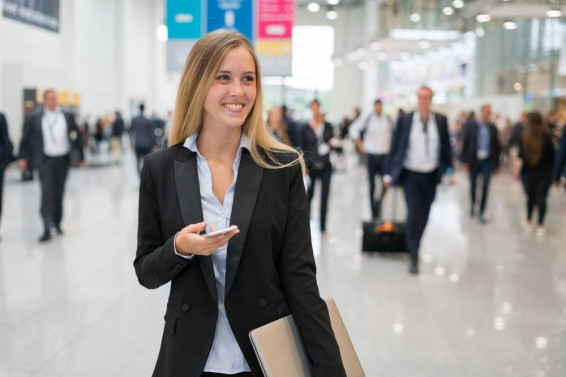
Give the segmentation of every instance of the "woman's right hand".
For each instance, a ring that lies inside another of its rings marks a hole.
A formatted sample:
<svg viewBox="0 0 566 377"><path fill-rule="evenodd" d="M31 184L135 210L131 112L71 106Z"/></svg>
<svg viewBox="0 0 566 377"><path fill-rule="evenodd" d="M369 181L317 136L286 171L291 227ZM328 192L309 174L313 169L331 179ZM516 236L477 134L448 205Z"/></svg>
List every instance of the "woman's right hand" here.
<svg viewBox="0 0 566 377"><path fill-rule="evenodd" d="M225 234L212 237L205 237L199 234L206 229L206 222L201 222L196 224L190 224L181 230L175 239L175 247L178 253L184 255L200 255L207 256L211 254L213 250L217 249L223 246L235 235L240 231L237 229ZM215 231L214 226L211 226L211 231Z"/></svg>

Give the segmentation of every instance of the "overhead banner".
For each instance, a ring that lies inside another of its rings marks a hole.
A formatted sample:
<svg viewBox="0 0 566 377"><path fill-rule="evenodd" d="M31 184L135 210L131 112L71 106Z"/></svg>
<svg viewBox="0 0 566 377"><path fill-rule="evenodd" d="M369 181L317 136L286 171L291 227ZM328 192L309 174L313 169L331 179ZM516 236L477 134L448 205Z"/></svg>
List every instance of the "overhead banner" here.
<svg viewBox="0 0 566 377"><path fill-rule="evenodd" d="M201 1L173 0L167 0L166 18L168 34L168 39L197 39L201 37L203 29L202 24L202 5Z"/></svg>
<svg viewBox="0 0 566 377"><path fill-rule="evenodd" d="M294 0L259 0L258 11L258 37L256 45L256 49L262 63L262 69L265 75L291 76L292 67L292 30L294 22Z"/></svg>
<svg viewBox="0 0 566 377"><path fill-rule="evenodd" d="M219 29L236 30L246 36L249 40L253 42L253 15L252 0L207 0L207 32L213 31Z"/></svg>
<svg viewBox="0 0 566 377"><path fill-rule="evenodd" d="M30 1L12 0L3 0L2 5L4 17L55 32L59 32L59 0Z"/></svg>

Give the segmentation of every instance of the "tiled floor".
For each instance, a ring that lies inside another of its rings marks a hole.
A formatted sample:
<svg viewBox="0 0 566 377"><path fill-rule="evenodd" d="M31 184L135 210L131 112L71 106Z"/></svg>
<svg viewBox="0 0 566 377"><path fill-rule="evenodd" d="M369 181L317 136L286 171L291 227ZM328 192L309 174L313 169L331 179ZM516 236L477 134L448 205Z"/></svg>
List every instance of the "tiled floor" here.
<svg viewBox="0 0 566 377"><path fill-rule="evenodd" d="M366 171L351 157L344 172L336 172L332 180L329 219L330 238L313 237L317 256L319 286L323 296L335 298L368 376L407 377L434 377L566 376L566 193L561 189L551 190L547 237L542 241L521 229L524 199L520 186L504 173L494 178L489 206L489 224L482 225L468 217L467 180L461 175L456 186L438 193L423 242L421 275L412 276L407 273L407 261L403 255L365 255L360 252L360 222L369 216ZM64 235L46 244L36 243L40 232L38 183L20 183L16 170L7 171L0 241L0 377L150 377L159 346L168 287L149 292L138 284L132 265L136 244L137 198L138 183L132 160L120 166L73 170L70 175L65 205Z"/></svg>

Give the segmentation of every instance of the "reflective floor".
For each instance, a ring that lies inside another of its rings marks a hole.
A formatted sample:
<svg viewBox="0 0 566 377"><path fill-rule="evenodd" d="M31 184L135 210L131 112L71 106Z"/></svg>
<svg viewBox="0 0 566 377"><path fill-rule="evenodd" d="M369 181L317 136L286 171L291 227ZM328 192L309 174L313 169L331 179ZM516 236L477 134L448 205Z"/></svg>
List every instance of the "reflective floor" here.
<svg viewBox="0 0 566 377"><path fill-rule="evenodd" d="M524 199L520 185L503 172L493 180L487 225L482 225L468 216L467 178L460 175L456 186L438 192L423 241L421 273L417 276L408 275L406 256L361 254L361 221L369 217L366 170L358 164L356 156L349 156L333 176L329 212L329 238L313 234L321 295L336 299L367 376L408 377L566 376L566 191L553 188L549 197L548 232L543 240L521 229ZM168 291L168 286L151 292L138 285L132 265L136 244L137 198L138 184L132 157L119 166L101 167L71 171L68 182L63 226L65 234L44 245L36 242L41 232L38 182L22 183L13 168L6 175L0 246L0 377L129 377L150 376L158 352ZM385 215L390 217L392 194L385 199ZM399 216L403 213L403 199L399 197Z"/></svg>

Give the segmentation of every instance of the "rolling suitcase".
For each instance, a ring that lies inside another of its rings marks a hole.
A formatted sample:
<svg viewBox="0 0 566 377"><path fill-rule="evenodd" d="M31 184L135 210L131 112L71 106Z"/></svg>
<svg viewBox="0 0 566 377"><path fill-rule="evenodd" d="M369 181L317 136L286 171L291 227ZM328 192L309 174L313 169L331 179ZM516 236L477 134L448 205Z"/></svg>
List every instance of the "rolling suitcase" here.
<svg viewBox="0 0 566 377"><path fill-rule="evenodd" d="M405 243L405 223L393 219L389 221L382 221L380 214L379 217L369 222L363 222L362 227L363 231L362 248L362 252L408 252ZM397 201L398 189L393 188L393 208L392 217L395 218L396 216Z"/></svg>

